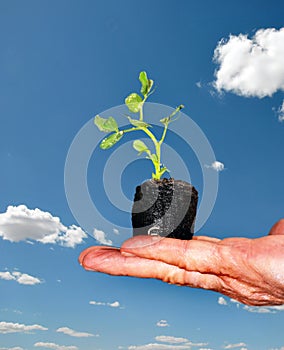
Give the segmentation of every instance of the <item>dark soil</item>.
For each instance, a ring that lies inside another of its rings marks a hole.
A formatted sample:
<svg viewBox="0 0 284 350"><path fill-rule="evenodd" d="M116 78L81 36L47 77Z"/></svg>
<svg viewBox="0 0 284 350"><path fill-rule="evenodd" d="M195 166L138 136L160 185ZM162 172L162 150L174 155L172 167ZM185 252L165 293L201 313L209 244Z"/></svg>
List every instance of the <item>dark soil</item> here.
<svg viewBox="0 0 284 350"><path fill-rule="evenodd" d="M132 209L132 216L133 236L140 235L158 235L164 237L169 237L187 240L191 239L194 233L194 226L198 200L198 191L190 184L184 181L171 179L152 180L148 180L141 185L137 186Z"/></svg>

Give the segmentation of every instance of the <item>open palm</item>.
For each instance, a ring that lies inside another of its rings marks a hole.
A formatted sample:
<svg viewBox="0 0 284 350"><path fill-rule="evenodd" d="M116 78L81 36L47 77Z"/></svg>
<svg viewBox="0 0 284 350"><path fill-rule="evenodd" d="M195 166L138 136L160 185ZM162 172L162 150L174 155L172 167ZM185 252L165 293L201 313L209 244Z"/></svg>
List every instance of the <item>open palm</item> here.
<svg viewBox="0 0 284 350"><path fill-rule="evenodd" d="M268 236L255 239L239 238L229 238L221 240L205 236L196 236L193 240L185 241L169 238L160 238L149 236L137 236L125 241L120 249L102 246L91 247L82 252L79 258L79 262L85 269L115 275L131 276L145 278L156 278L168 283L212 290L219 292L245 304L258 306L263 305L275 305L284 304L284 218L273 226Z"/></svg>

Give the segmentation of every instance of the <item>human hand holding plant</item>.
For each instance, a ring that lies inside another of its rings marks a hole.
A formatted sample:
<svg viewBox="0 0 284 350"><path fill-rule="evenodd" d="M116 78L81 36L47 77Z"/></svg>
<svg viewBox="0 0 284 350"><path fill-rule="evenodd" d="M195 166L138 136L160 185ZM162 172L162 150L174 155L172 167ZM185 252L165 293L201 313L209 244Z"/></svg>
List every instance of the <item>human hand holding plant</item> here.
<svg viewBox="0 0 284 350"><path fill-rule="evenodd" d="M169 238L159 239L149 236L137 236L126 241L120 249L100 246L89 248L82 252L79 259L80 264L87 270L96 271L112 275L130 276L144 278L155 278L171 284L214 290L245 304L257 306L266 305L277 305L284 304L284 218L273 226L268 236L255 239L239 238L241 237L221 239L204 236L198 236L189 241L183 241Z"/></svg>

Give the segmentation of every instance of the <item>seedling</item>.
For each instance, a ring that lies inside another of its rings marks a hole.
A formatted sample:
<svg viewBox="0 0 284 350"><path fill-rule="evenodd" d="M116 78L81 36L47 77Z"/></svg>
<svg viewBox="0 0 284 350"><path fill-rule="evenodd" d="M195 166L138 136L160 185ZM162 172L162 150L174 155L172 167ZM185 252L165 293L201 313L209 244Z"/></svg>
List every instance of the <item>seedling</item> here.
<svg viewBox="0 0 284 350"><path fill-rule="evenodd" d="M154 133L150 130L152 126L144 120L143 110L144 104L150 95L154 92L153 87L154 81L148 78L146 72L142 71L139 75L139 79L141 84L141 95L137 93L132 93L125 99L125 103L131 113L137 114L137 118L135 119L128 115L126 115L132 127L127 129L120 130L116 121L113 117L103 118L98 115L95 117L94 122L100 131L111 134L102 140L100 144L100 148L105 150L110 148L122 139L123 135L130 132L138 131L142 131L150 138L154 145L155 153L152 153L145 143L138 139L133 142L133 148L138 151L138 155L146 153L146 158L151 160L154 167L154 171L152 174L152 179L156 180L160 180L162 175L168 170L166 166L161 163L161 147L165 139L169 124L178 119L177 113L185 106L180 105L168 116L160 120L164 127L161 138L158 140Z"/></svg>
<svg viewBox="0 0 284 350"><path fill-rule="evenodd" d="M184 106L180 105L168 116L161 119L160 121L163 126L163 131L159 140L151 130L152 125L144 120L143 110L144 104L153 92L153 80L148 79L146 72L142 71L139 76L141 87L140 94L133 92L125 99L125 103L132 114L137 114L136 119L129 115L126 116L132 126L130 128L120 129L115 119L111 116L106 119L96 115L94 122L100 131L110 134L100 142L101 149L108 149L115 145L126 133L138 131L143 131L152 141L154 148L153 154L143 141L138 139L133 142L133 148L138 151L138 155L146 154L146 158L150 159L154 167L154 171L151 179L136 187L132 209L132 219L133 235L139 235L144 234L183 239L191 239L194 232L194 225L197 207L198 197L198 192L192 185L184 181L180 180L161 178L162 175L169 170L161 163L161 148L166 136L169 124L178 119L178 113Z"/></svg>

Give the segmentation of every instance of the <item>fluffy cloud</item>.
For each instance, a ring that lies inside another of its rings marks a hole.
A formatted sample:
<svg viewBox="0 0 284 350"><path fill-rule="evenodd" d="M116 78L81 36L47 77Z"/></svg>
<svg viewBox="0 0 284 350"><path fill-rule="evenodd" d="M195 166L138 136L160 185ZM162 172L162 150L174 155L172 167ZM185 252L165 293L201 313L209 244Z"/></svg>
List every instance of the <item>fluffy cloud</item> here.
<svg viewBox="0 0 284 350"><path fill-rule="evenodd" d="M0 350L25 350L21 347L16 346L18 347L6 348L0 348Z"/></svg>
<svg viewBox="0 0 284 350"><path fill-rule="evenodd" d="M104 302L91 301L88 303L92 305L103 306L107 306L111 307L116 308L120 307L120 303L117 301L116 301L112 303L106 302L108 303Z"/></svg>
<svg viewBox="0 0 284 350"><path fill-rule="evenodd" d="M167 321L168 320L161 320L157 322L156 325L156 326L161 327L169 327L169 325Z"/></svg>
<svg viewBox="0 0 284 350"><path fill-rule="evenodd" d="M79 332L71 329L67 327L61 327L57 329L56 332L63 333L70 336L75 337L91 337L95 336L94 334L83 332Z"/></svg>
<svg viewBox="0 0 284 350"><path fill-rule="evenodd" d="M235 344L228 344L222 348L226 349L233 349L246 346L246 344L242 342Z"/></svg>
<svg viewBox="0 0 284 350"><path fill-rule="evenodd" d="M6 271L7 272L0 272L0 279L7 280L15 280L15 278L10 272Z"/></svg>
<svg viewBox="0 0 284 350"><path fill-rule="evenodd" d="M280 311L284 311L284 303L283 305L273 306L252 306L244 305L233 299L231 299L228 301L221 297L218 300L219 305L221 303L219 302L221 298L225 300L223 301L226 302L221 304L224 305L228 306L229 304L230 303L235 304L237 308L240 308L242 305L242 309L253 313L276 313Z"/></svg>
<svg viewBox="0 0 284 350"><path fill-rule="evenodd" d="M0 279L9 280L15 280L17 283L27 285L33 285L38 284L43 282L38 278L18 271L11 272L7 271L5 272L0 272Z"/></svg>
<svg viewBox="0 0 284 350"><path fill-rule="evenodd" d="M180 337L168 336L156 336L155 339L157 341L165 343L174 344L182 344L188 346L198 346L196 347L205 346L209 344L207 343L196 343L192 342L185 338Z"/></svg>
<svg viewBox="0 0 284 350"><path fill-rule="evenodd" d="M113 228L113 233L117 235L119 235L119 230L117 228Z"/></svg>
<svg viewBox="0 0 284 350"><path fill-rule="evenodd" d="M18 323L6 322L2 321L1 323L0 321L0 334L15 333L29 333L33 331L39 330L43 330L44 331L49 329L47 328L37 324L31 325L20 324Z"/></svg>
<svg viewBox="0 0 284 350"><path fill-rule="evenodd" d="M188 342L188 339L179 337L167 336L156 336L155 339L157 341L169 343L174 344L183 343Z"/></svg>
<svg viewBox="0 0 284 350"><path fill-rule="evenodd" d="M216 79L214 85L218 91L231 91L239 95L248 97L253 96L261 98L266 96L270 96L279 90L284 90L284 28L277 30L272 28L258 30L250 40L247 35L241 34L237 36L231 35L228 40L221 40L215 50L214 55L214 61L221 66L215 73Z"/></svg>
<svg viewBox="0 0 284 350"><path fill-rule="evenodd" d="M279 311L284 311L284 305L276 306L266 306L256 307L244 305L243 309L250 312L257 313L277 313Z"/></svg>
<svg viewBox="0 0 284 350"><path fill-rule="evenodd" d="M128 347L128 350L168 350L166 349L173 350L185 350L192 349L192 347L202 347L208 345L208 343L194 343L185 338L170 336L157 336L156 335L155 340L161 343L151 343L143 345L132 345ZM168 343L169 344L164 344L164 343Z"/></svg>
<svg viewBox="0 0 284 350"><path fill-rule="evenodd" d="M190 350L191 348L191 346L186 344L180 345L164 344L152 343L148 343L150 344L141 345L137 345L139 346L133 345L128 347L128 350Z"/></svg>
<svg viewBox="0 0 284 350"><path fill-rule="evenodd" d="M87 237L86 233L79 227L74 225L67 227L63 225L58 217L54 217L48 212L41 211L40 209L29 209L24 205L20 205L18 206L9 206L6 212L0 214L0 235L3 239L15 242L33 240L43 243L59 244L66 247L73 247L83 242L83 238Z"/></svg>
<svg viewBox="0 0 284 350"><path fill-rule="evenodd" d="M212 84L219 92L224 91L229 91L241 96L262 98L267 96L271 96L278 91L284 91L284 27L278 30L274 28L259 29L252 38L248 38L248 36L243 34L237 35L231 35L228 40L222 39L218 44L215 50L213 60L220 66L215 72L216 81ZM278 110L278 117L279 121L284 121L284 99L282 105Z"/></svg>
<svg viewBox="0 0 284 350"><path fill-rule="evenodd" d="M33 345L36 347L42 347L55 350L77 350L79 349L75 346L71 346L59 345L54 343L48 342L38 342Z"/></svg>
<svg viewBox="0 0 284 350"><path fill-rule="evenodd" d="M106 236L105 232L97 229L94 229L93 235L96 240L100 243L106 245L112 245L113 243L112 241L106 238Z"/></svg>
<svg viewBox="0 0 284 350"><path fill-rule="evenodd" d="M223 305L228 305L227 301L222 297L219 297L218 300L218 304Z"/></svg>
<svg viewBox="0 0 284 350"><path fill-rule="evenodd" d="M278 118L280 122L284 122L284 99L282 103L282 104L279 108L277 112L278 114Z"/></svg>
<svg viewBox="0 0 284 350"><path fill-rule="evenodd" d="M211 165L204 165L208 168L210 168L218 172L223 171L225 168L223 163L218 161L214 161Z"/></svg>

